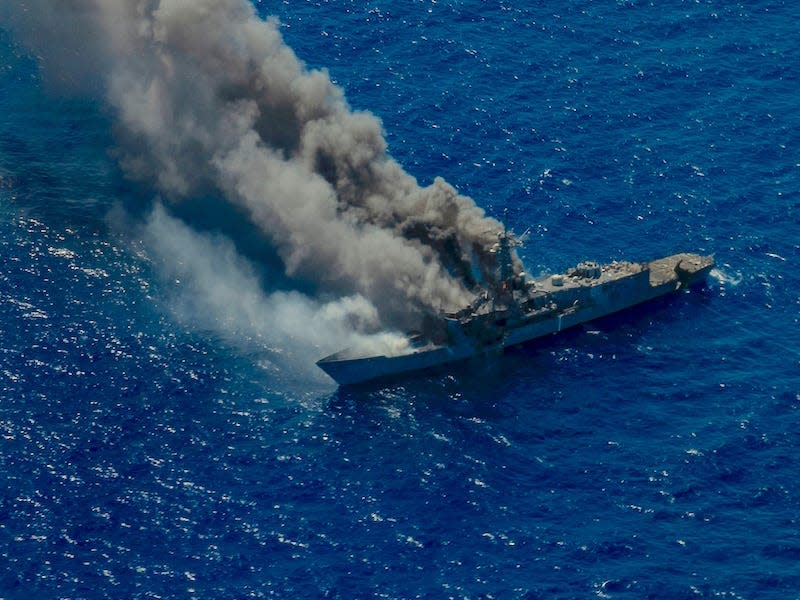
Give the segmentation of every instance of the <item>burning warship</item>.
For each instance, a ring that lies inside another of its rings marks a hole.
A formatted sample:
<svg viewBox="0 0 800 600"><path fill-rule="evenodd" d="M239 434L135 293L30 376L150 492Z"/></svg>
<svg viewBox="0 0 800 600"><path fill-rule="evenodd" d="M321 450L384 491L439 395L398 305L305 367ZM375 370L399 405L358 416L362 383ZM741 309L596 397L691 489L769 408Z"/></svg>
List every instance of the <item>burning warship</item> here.
<svg viewBox="0 0 800 600"><path fill-rule="evenodd" d="M565 273L530 280L524 272L515 272L513 248L520 243L510 232L502 231L493 249L497 264L497 276L470 305L454 313L445 313L427 320L422 332L409 333L406 347L391 354L374 354L353 348L342 350L319 360L316 364L341 385L350 385L438 366L506 348L548 335L625 309L701 282L714 266L713 256L681 253L646 262L621 261L602 266L594 262L583 262Z"/></svg>

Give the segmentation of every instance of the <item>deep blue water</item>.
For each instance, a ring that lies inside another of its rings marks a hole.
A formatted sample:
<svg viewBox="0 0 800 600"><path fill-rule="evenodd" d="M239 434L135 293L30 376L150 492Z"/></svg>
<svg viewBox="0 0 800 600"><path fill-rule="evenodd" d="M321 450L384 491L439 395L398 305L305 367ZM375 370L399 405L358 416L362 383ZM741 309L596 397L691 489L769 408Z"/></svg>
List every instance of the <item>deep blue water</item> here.
<svg viewBox="0 0 800 600"><path fill-rule="evenodd" d="M334 0L298 3L257 2L260 13L280 16L285 39L311 68L327 68L354 108L372 111L383 120L392 154L425 184L440 174L516 230L532 229L522 253L530 272L557 271L582 260L643 259L684 250L715 253L719 269L706 286L493 358L359 391L339 390L321 374L292 360L269 362L257 343L237 344L169 310L170 284L158 277L148 253L109 225L109 212L119 199L154 195L124 179L113 159L113 119L101 104L54 95L8 32L0 32L0 592L0 598L356 598L800 598L800 146L798 4L788 1L606 2L521 3L450 0L405 2Z"/></svg>

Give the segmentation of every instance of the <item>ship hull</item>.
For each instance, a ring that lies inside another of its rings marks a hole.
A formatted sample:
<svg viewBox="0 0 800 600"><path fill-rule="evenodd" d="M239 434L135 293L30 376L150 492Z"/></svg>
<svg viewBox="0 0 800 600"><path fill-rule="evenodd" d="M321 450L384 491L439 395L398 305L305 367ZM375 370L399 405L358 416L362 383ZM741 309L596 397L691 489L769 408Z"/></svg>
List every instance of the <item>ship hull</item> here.
<svg viewBox="0 0 800 600"><path fill-rule="evenodd" d="M701 282L713 266L713 258L687 254L680 254L642 264L642 269L633 275L593 285L587 284L580 287L581 299L572 305L545 312L540 311L523 316L518 323L503 329L497 341L490 343L472 343L467 337L448 344L432 344L395 356L353 356L345 351L323 358L316 364L341 385L351 385L391 376L396 376L444 365L483 354L492 353L539 338L621 311ZM559 292L552 288L552 296L557 298Z"/></svg>
<svg viewBox="0 0 800 600"><path fill-rule="evenodd" d="M320 361L317 364L340 385L350 385L364 382L384 377L400 375L411 372L431 368L469 358L477 354L472 347L462 348L442 345L437 347L416 353L397 356L375 356L362 358Z"/></svg>

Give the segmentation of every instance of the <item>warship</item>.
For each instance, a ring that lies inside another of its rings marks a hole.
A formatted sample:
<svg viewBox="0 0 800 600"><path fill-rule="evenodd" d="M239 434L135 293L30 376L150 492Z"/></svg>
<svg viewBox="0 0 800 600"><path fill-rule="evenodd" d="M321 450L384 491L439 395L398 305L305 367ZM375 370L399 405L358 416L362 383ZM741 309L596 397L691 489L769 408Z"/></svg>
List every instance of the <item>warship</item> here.
<svg viewBox="0 0 800 600"><path fill-rule="evenodd" d="M713 256L682 253L646 262L619 261L602 266L594 262L583 262L565 273L529 280L524 272L515 272L512 248L520 242L510 233L502 231L492 250L497 259L497 276L470 305L455 313L445 313L427 320L422 332L409 332L405 346L386 354L375 354L350 347L321 359L316 364L340 385L353 385L379 378L403 374L495 352L611 314L701 282L714 266Z"/></svg>

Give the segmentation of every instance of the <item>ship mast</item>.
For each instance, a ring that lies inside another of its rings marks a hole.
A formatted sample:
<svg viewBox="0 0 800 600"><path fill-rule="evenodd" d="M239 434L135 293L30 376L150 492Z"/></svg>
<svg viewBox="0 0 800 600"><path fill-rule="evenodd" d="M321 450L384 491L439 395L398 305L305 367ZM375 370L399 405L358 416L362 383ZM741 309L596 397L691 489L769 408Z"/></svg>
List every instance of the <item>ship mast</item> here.
<svg viewBox="0 0 800 600"><path fill-rule="evenodd" d="M512 245L516 245L512 240L512 236L505 229L498 234L497 252L498 272L500 286L504 288L509 287L514 274L514 266L511 251Z"/></svg>
<svg viewBox="0 0 800 600"><path fill-rule="evenodd" d="M514 291L524 285L525 272L515 273L515 264L513 254L513 248L522 245L530 230L526 230L521 236L517 237L509 230L504 227L497 233L498 241L491 250L496 258L496 276L492 298L492 306L496 307L498 301L507 307L515 304Z"/></svg>
<svg viewBox="0 0 800 600"><path fill-rule="evenodd" d="M492 305L494 311L500 305L508 305L513 304L514 275L514 263L512 255L512 248L519 243L508 230L504 229L498 233L498 240L493 249L496 259L496 277L492 292Z"/></svg>

